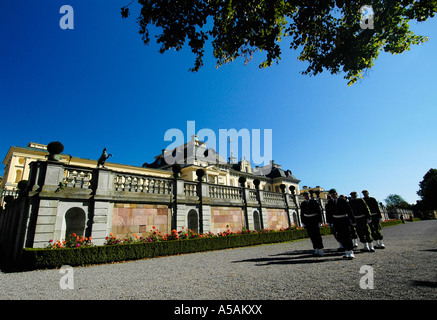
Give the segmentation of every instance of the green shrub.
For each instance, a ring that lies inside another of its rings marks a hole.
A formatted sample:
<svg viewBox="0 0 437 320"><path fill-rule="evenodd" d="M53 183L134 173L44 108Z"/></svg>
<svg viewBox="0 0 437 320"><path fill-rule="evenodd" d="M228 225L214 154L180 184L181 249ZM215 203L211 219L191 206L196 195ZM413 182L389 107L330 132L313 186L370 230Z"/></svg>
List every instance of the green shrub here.
<svg viewBox="0 0 437 320"><path fill-rule="evenodd" d="M64 265L74 266L78 266L116 262L157 257L164 256L225 249L291 241L301 239L308 237L307 233L305 229L297 229L274 232L264 232L240 234L231 234L227 236L210 237L152 242L143 242L87 247L55 249L45 249L27 248L23 249L22 263L26 269L37 269L58 268ZM401 220L382 221L381 226L395 225L401 223ZM330 227L321 227L321 235L330 235Z"/></svg>
<svg viewBox="0 0 437 320"><path fill-rule="evenodd" d="M402 224L402 221L400 220L393 219L391 220L382 221L380 222L381 226L382 227L386 227L395 225Z"/></svg>
<svg viewBox="0 0 437 320"><path fill-rule="evenodd" d="M88 247L53 249L47 249L25 248L23 251L23 265L28 269L58 268L64 265L76 266L115 262L164 256L225 249L264 244L290 241L304 238L308 236L304 229L273 232L266 232L242 234L232 234L228 236L198 238L179 240L170 240L166 241L133 243Z"/></svg>

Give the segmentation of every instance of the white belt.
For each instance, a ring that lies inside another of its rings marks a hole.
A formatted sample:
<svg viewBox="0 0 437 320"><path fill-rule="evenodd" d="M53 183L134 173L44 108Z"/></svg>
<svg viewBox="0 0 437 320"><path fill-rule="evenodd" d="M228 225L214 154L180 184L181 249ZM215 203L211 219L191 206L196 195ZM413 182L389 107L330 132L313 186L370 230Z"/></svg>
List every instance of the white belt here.
<svg viewBox="0 0 437 320"><path fill-rule="evenodd" d="M304 214L305 217L313 217L319 215L316 213L314 214Z"/></svg>
<svg viewBox="0 0 437 320"><path fill-rule="evenodd" d="M377 215L379 213L371 213L371 215Z"/></svg>
<svg viewBox="0 0 437 320"><path fill-rule="evenodd" d="M361 218L365 217L365 215L361 215L359 216L355 216L355 218Z"/></svg>
<svg viewBox="0 0 437 320"><path fill-rule="evenodd" d="M333 215L334 218L342 218L347 217L347 215Z"/></svg>

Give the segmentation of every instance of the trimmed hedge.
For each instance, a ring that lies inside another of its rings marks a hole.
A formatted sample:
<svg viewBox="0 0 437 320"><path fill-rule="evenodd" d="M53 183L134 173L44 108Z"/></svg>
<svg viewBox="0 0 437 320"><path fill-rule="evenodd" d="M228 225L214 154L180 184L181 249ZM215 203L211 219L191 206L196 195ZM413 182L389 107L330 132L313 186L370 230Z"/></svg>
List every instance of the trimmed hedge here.
<svg viewBox="0 0 437 320"><path fill-rule="evenodd" d="M283 231L234 235L216 237L141 243L109 245L89 247L54 249L32 248L23 248L22 265L25 269L43 269L58 268L64 265L75 266L80 266L96 264L100 264L165 256L225 249L291 241L309 237L305 229ZM381 222L382 227L400 224L400 220ZM329 227L322 227L320 230L322 235L327 235L331 234Z"/></svg>
<svg viewBox="0 0 437 320"><path fill-rule="evenodd" d="M380 222L380 223L382 227L386 227L395 225L402 224L402 221L400 220L387 220L389 221L384 221Z"/></svg>
<svg viewBox="0 0 437 320"><path fill-rule="evenodd" d="M23 249L23 264L26 269L40 269L57 268L65 265L78 266L107 263L156 257L224 249L258 245L272 243L285 242L300 239L308 237L305 229L300 230L234 235L206 238L140 243L97 246L92 247L55 249L27 248ZM330 234L329 228L321 228L322 234Z"/></svg>

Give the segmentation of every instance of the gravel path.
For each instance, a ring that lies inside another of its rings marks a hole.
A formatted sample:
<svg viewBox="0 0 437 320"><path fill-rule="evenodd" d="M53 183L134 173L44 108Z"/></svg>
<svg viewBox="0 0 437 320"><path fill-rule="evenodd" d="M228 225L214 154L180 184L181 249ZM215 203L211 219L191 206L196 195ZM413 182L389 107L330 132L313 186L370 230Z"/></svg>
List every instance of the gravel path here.
<svg viewBox="0 0 437 320"><path fill-rule="evenodd" d="M238 299L263 300L302 299L368 299L372 300L387 299L437 299L437 220L410 223L384 228L383 232L386 249L370 253L356 252L356 258L351 261L342 260L342 254L335 251L338 245L332 235L323 237L326 253L324 257L313 257L309 239L292 242L226 250L166 257L121 263L72 268L74 289L60 289L60 280L64 275L58 270L43 270L15 273L0 273L0 299L75 299L133 299L232 300ZM374 289L360 289L360 278L368 274L360 274L360 268L365 265L373 267Z"/></svg>

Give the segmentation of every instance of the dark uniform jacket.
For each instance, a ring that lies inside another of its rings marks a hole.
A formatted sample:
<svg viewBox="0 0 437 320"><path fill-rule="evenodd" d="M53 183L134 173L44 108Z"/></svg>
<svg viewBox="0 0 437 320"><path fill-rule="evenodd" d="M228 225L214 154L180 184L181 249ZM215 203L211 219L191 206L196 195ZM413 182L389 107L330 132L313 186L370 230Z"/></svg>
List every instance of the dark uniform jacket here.
<svg viewBox="0 0 437 320"><path fill-rule="evenodd" d="M355 199L351 199L349 203L352 209L355 219L359 219L366 220L371 218L371 213L368 206L364 200L359 198Z"/></svg>
<svg viewBox="0 0 437 320"><path fill-rule="evenodd" d="M377 200L375 198L371 197L365 197L362 199L364 199L368 206L372 215L372 218L376 218L381 219L382 217Z"/></svg>
<svg viewBox="0 0 437 320"><path fill-rule="evenodd" d="M330 224L342 223L343 224L355 224L355 218L351 208L345 199L337 198L337 203L335 203L334 199L330 199L326 205L326 214L327 222Z"/></svg>
<svg viewBox="0 0 437 320"><path fill-rule="evenodd" d="M306 200L301 203L301 221L306 225L322 223L322 212L318 202L313 199L309 199L311 200Z"/></svg>

